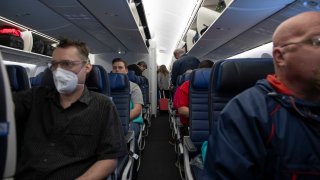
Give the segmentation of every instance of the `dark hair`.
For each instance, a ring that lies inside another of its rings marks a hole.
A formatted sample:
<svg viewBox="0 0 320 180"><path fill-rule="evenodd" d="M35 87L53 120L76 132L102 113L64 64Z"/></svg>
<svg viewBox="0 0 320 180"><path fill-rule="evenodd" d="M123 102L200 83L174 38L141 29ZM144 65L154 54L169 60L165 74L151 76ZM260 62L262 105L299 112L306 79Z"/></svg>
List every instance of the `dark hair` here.
<svg viewBox="0 0 320 180"><path fill-rule="evenodd" d="M123 62L125 66L126 69L127 67L128 66L126 61L120 58L114 58L112 62L112 64L116 63L117 62Z"/></svg>
<svg viewBox="0 0 320 180"><path fill-rule="evenodd" d="M146 69L147 69L147 64L143 61L141 61L136 64L143 67Z"/></svg>
<svg viewBox="0 0 320 180"><path fill-rule="evenodd" d="M64 48L73 47L77 48L78 51L81 59L90 63L89 56L89 49L87 45L83 42L75 40L67 39L68 38L64 38L59 40L59 45L58 43L57 48Z"/></svg>
<svg viewBox="0 0 320 180"><path fill-rule="evenodd" d="M214 63L212 61L208 60L204 60L200 62L198 68L211 68L212 67Z"/></svg>

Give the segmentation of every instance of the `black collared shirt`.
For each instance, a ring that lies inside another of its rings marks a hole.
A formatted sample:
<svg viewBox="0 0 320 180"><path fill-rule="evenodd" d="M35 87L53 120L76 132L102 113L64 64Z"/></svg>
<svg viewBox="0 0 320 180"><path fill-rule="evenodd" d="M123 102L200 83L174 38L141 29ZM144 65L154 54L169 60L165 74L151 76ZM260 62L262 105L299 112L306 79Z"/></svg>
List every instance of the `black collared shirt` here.
<svg viewBox="0 0 320 180"><path fill-rule="evenodd" d="M80 176L93 164L98 160L111 159L115 159L126 154L127 150L119 117L115 107L109 98L101 94L89 91L85 88L83 93L79 100L75 102L69 107L65 109L60 105L58 92L54 89L41 87L39 88L34 88L24 92L14 94L15 111L17 128L18 139L21 139L18 143L19 150L18 155L18 161L16 179L74 179Z"/></svg>

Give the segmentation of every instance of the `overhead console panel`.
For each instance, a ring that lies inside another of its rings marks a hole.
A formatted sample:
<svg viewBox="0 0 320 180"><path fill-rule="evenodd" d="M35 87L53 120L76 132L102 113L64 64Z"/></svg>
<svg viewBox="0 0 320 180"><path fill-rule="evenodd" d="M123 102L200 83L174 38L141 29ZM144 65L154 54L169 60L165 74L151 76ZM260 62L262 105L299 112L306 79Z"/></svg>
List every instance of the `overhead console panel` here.
<svg viewBox="0 0 320 180"><path fill-rule="evenodd" d="M141 10L142 3L128 2L124 0L114 0L110 1L100 0L78 0L87 10L106 28L125 46L128 51L143 53L148 53L148 49L146 44L146 40L150 39L149 31L146 32L147 26L145 17L140 14L144 14Z"/></svg>

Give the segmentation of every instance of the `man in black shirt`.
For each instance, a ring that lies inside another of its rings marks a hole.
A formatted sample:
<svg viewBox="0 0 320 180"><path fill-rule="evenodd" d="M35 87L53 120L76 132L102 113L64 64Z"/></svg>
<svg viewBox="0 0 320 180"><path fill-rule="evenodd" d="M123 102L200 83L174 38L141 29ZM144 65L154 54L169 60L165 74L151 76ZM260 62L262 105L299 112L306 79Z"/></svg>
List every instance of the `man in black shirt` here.
<svg viewBox="0 0 320 180"><path fill-rule="evenodd" d="M124 137L119 117L114 105L109 98L101 94L89 91L84 84L86 77L92 68L88 58L89 52L87 47L84 43L70 40L62 40L56 49L54 50L50 68L53 74L55 88L45 87L34 88L24 92L14 94L15 112L17 125L18 137L22 138L20 145L16 175L15 179L103 179L109 175L115 169L117 162L117 158L127 153Z"/></svg>

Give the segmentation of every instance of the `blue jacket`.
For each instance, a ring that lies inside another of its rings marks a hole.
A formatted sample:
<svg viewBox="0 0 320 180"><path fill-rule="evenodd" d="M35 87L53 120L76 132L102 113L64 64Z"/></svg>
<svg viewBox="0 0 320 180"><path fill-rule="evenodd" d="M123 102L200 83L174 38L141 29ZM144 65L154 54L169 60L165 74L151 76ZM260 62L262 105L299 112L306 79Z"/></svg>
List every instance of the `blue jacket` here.
<svg viewBox="0 0 320 180"><path fill-rule="evenodd" d="M205 162L205 169L208 177L200 179L275 179L283 180L288 179L320 179L320 104L303 101L292 97L277 93L269 84L266 80L259 80L255 86L245 91L234 98L228 103L221 113L218 119L213 125L213 129L209 138L207 154Z"/></svg>

